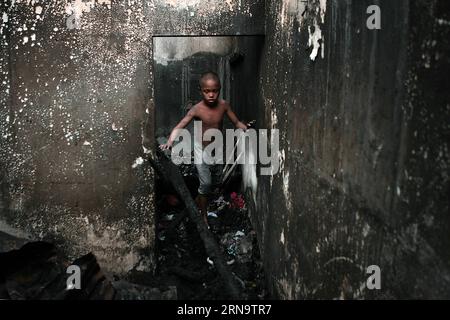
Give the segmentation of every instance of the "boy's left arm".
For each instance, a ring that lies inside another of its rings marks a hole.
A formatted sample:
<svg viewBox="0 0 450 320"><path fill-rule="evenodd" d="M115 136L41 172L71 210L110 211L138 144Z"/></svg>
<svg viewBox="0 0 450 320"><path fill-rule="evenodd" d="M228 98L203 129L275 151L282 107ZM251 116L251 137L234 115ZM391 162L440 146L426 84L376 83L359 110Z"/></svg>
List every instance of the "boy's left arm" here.
<svg viewBox="0 0 450 320"><path fill-rule="evenodd" d="M227 105L227 107L226 111L227 115L236 128L246 131L248 128L249 127L240 121L232 110L230 105Z"/></svg>

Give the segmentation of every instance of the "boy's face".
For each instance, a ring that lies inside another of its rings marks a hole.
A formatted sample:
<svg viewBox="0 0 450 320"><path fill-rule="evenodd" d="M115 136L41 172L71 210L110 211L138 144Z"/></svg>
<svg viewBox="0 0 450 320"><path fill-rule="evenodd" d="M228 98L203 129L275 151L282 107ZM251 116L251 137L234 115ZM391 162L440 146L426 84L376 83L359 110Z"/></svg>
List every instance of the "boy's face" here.
<svg viewBox="0 0 450 320"><path fill-rule="evenodd" d="M218 82L212 79L209 79L202 82L201 91L203 99L207 105L211 106L215 106L217 104L219 95L220 93L220 86Z"/></svg>

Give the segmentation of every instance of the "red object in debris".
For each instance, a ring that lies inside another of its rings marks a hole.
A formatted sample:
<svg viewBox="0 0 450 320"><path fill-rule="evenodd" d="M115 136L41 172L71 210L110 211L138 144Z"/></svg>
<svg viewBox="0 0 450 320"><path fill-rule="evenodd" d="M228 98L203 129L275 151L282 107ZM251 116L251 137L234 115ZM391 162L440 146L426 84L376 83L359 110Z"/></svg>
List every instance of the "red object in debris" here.
<svg viewBox="0 0 450 320"><path fill-rule="evenodd" d="M173 207L175 207L179 205L179 199L174 195L169 194L169 195L166 196L166 200L169 205Z"/></svg>
<svg viewBox="0 0 450 320"><path fill-rule="evenodd" d="M231 200L231 207L237 209L243 209L245 206L245 201L242 195L239 195L235 192L234 192L230 194Z"/></svg>

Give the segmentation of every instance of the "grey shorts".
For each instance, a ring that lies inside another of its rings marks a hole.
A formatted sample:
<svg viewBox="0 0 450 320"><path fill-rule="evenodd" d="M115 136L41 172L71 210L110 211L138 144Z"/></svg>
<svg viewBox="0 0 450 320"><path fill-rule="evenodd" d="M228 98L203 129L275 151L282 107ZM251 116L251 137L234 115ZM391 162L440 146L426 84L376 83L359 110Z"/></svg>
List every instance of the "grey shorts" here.
<svg viewBox="0 0 450 320"><path fill-rule="evenodd" d="M198 189L198 193L202 195L208 195L212 193L214 189L220 186L222 181L221 182L222 175L223 165L219 164L215 164L211 165L207 164L196 164L196 167L198 174L200 184Z"/></svg>
<svg viewBox="0 0 450 320"><path fill-rule="evenodd" d="M220 186L222 182L222 177L223 165L214 161L210 160L208 162L202 161L202 164L197 163L195 164L198 174L200 184L197 192L201 195L208 195L212 193L214 189ZM207 155L203 153L202 148L197 144L195 144L195 151L199 158L207 159Z"/></svg>

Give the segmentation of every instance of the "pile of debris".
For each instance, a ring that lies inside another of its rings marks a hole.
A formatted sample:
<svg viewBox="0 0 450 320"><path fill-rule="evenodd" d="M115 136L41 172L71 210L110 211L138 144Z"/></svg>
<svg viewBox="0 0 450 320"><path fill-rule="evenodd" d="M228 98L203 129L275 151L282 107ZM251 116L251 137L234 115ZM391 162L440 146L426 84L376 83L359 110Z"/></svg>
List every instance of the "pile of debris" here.
<svg viewBox="0 0 450 320"><path fill-rule="evenodd" d="M4 253L0 253L0 299L23 300L45 300L54 299L61 300L84 299L102 299L109 300L114 299L116 292L101 270L94 255L90 254L84 256L70 263L66 261L58 253L56 248L53 244L45 242L31 242L26 244L18 250L14 250ZM80 283L74 288L71 287L72 283L67 272L70 265L75 265L79 267L80 278Z"/></svg>
<svg viewBox="0 0 450 320"><path fill-rule="evenodd" d="M158 276L177 286L179 298L185 300L219 300L229 298L215 269L214 262L210 259L198 234L194 223L188 218L181 200L172 200L178 196L171 194L165 194L160 197L167 200L160 202L157 208L158 226L157 230L158 238ZM244 197L236 192L231 192L226 195L217 195L210 203L208 209L208 222L215 239L219 245L227 265L240 287L243 299L260 300L269 298L265 287L264 274L255 233L251 226Z"/></svg>
<svg viewBox="0 0 450 320"><path fill-rule="evenodd" d="M19 249L0 253L0 299L11 300L156 300L177 299L176 287L171 287L165 291L140 285L133 284L123 280L110 280L101 269L95 256L90 253L72 262L67 261L52 243L39 241L37 242L28 242Z"/></svg>

